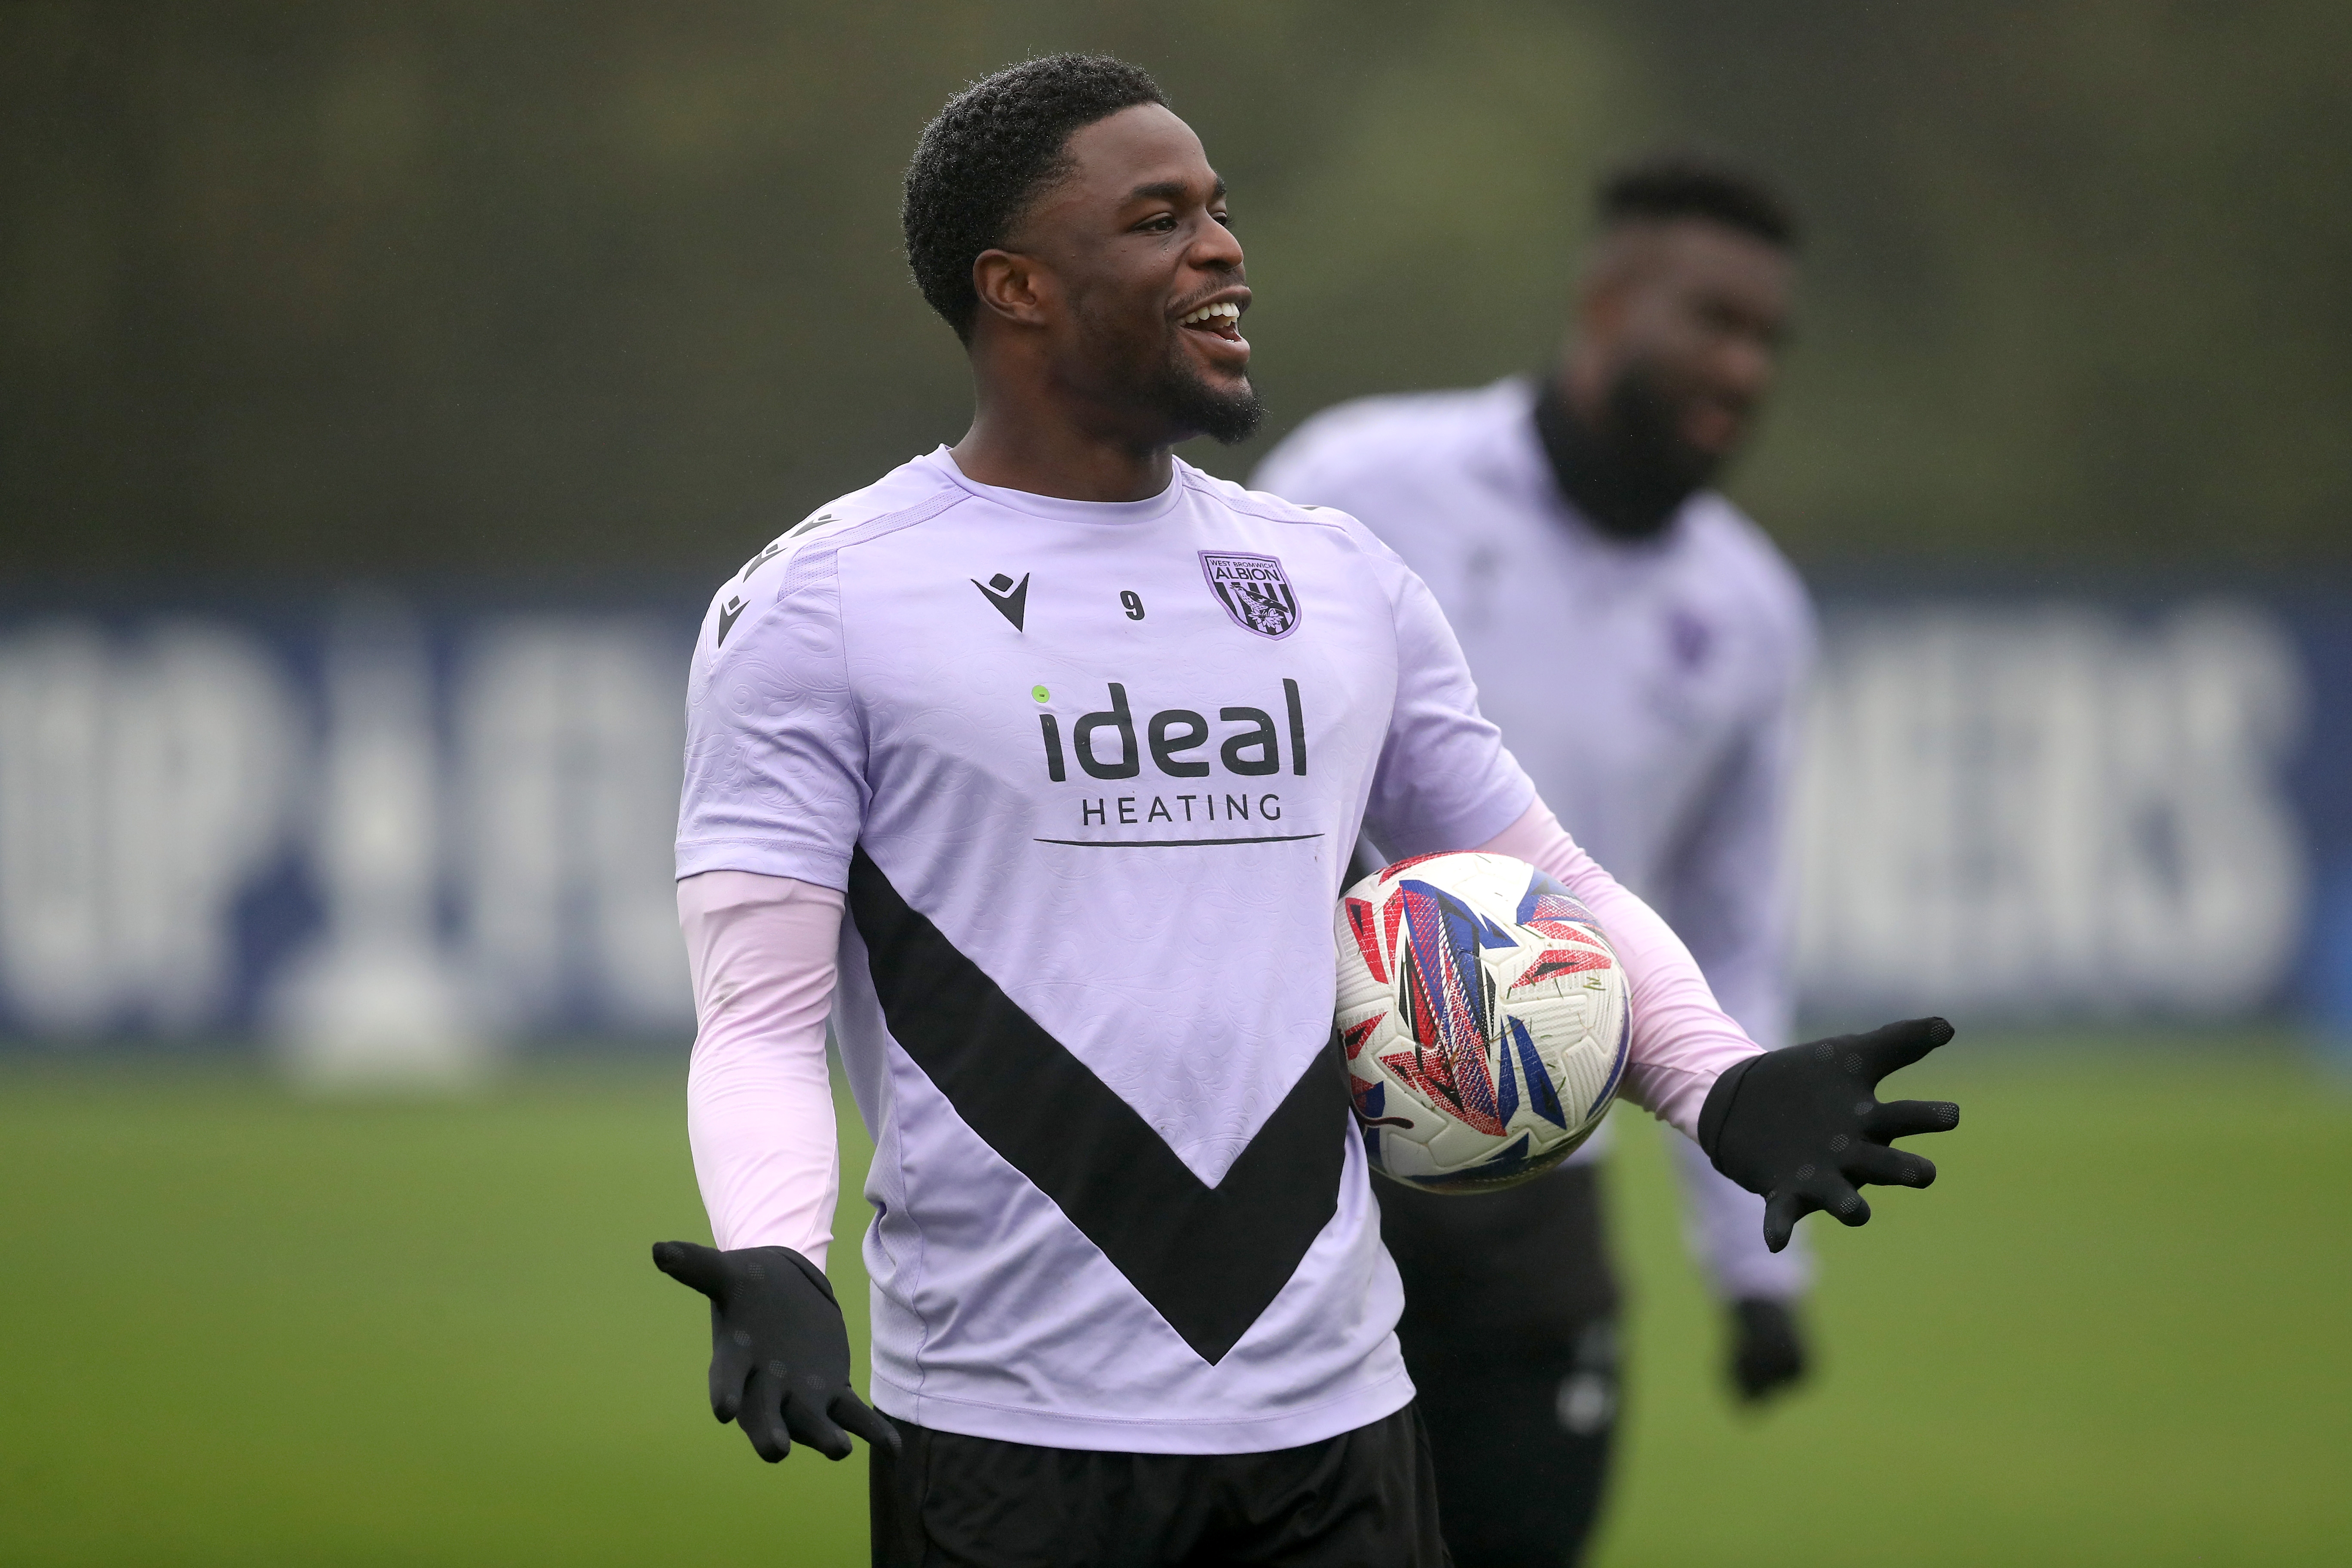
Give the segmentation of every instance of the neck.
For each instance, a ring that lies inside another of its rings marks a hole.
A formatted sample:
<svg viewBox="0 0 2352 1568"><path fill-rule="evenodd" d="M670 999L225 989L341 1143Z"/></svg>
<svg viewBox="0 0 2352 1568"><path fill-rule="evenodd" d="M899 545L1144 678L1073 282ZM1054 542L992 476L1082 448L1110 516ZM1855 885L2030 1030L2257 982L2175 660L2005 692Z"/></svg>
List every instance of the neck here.
<svg viewBox="0 0 2352 1568"><path fill-rule="evenodd" d="M1682 476L1664 473L1611 435L1597 406L1580 406L1598 401L1576 397L1564 370L1545 380L1534 409L1534 424L1558 486L1567 500L1601 532L1624 541L1645 540L1662 533L1696 487Z"/></svg>
<svg viewBox="0 0 2352 1568"><path fill-rule="evenodd" d="M1156 444L1129 429L1110 428L1050 395L993 396L983 384L971 428L950 451L960 469L975 482L1055 498L1089 501L1129 501L1148 499L1164 492L1172 479L1172 458L1168 444Z"/></svg>

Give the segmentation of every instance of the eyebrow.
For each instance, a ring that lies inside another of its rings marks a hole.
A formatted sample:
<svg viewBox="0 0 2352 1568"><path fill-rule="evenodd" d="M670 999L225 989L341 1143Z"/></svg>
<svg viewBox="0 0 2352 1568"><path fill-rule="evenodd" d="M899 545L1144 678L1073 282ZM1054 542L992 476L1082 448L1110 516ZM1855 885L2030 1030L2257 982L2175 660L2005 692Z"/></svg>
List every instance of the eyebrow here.
<svg viewBox="0 0 2352 1568"><path fill-rule="evenodd" d="M1130 192L1130 199L1157 199L1175 201L1183 199L1189 193L1185 182L1171 180L1139 185ZM1227 182L1221 176L1216 178L1211 195L1211 200L1223 199L1227 194Z"/></svg>

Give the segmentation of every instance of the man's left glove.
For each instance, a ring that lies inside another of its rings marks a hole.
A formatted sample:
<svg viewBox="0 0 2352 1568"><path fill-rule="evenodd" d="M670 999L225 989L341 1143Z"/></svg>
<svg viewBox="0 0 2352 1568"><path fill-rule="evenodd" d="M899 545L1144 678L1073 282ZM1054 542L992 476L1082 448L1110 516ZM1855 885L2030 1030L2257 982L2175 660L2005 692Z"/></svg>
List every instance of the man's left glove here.
<svg viewBox="0 0 2352 1568"><path fill-rule="evenodd" d="M898 1453L901 1439L893 1426L862 1402L849 1384L849 1347L840 1310L824 1271L791 1248L774 1246L723 1251L684 1241L655 1244L652 1259L662 1271L710 1300L713 1350L709 1371L709 1398L717 1420L739 1424L761 1458L772 1464L784 1459L795 1439L838 1461L851 1454L850 1433Z"/></svg>
<svg viewBox="0 0 2352 1568"><path fill-rule="evenodd" d="M1935 1180L1936 1167L1927 1158L1888 1147L1893 1139L1957 1128L1960 1108L1949 1102L1878 1101L1874 1090L1883 1078L1949 1041L1956 1032L1948 1022L1937 1016L1888 1025L1867 1034L1826 1039L1750 1057L1726 1071L1712 1087L1701 1110L1697 1141L1722 1174L1767 1199L1763 1230L1769 1250L1783 1250L1800 1217L1824 1209L1850 1227L1866 1223L1871 1210L1856 1188L1871 1183L1926 1187Z"/></svg>
<svg viewBox="0 0 2352 1568"><path fill-rule="evenodd" d="M1753 1297L1731 1302L1733 1342L1728 1373L1742 1402L1754 1405L1802 1380L1808 1369L1807 1344L1792 1303L1773 1298Z"/></svg>

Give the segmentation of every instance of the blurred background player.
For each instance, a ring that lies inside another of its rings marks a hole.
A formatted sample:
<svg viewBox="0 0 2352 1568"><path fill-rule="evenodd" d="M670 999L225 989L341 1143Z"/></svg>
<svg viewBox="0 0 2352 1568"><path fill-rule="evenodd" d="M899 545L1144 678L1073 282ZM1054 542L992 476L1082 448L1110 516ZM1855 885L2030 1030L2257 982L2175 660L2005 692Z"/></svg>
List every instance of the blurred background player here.
<svg viewBox="0 0 2352 1568"><path fill-rule="evenodd" d="M1255 473L1256 489L1352 512L1395 549L1434 590L1469 658L1484 706L1570 831L1682 931L1724 1007L1768 1048L1789 1040L1787 814L1801 694L1813 640L1813 614L1801 580L1762 531L1709 484L1747 435L1774 373L1789 311L1795 232L1788 204L1753 174L1706 158L1674 153L1632 164L1604 182L1571 332L1553 372L1474 390L1368 398L1325 411L1284 441ZM1401 1338L1433 1436L1446 1536L1465 1568L1574 1562L1601 1499L1618 1404L1615 1283L1598 1187L1606 1129L1565 1168L1534 1184L1466 1201L1381 1182L1384 1237L1407 1285ZM1760 1238L1761 1200L1724 1179L1688 1140L1675 1140L1695 1245L1728 1310L1731 1384L1751 1404L1803 1377L1808 1355L1796 1309L1810 1272L1799 1247L1771 1255Z"/></svg>

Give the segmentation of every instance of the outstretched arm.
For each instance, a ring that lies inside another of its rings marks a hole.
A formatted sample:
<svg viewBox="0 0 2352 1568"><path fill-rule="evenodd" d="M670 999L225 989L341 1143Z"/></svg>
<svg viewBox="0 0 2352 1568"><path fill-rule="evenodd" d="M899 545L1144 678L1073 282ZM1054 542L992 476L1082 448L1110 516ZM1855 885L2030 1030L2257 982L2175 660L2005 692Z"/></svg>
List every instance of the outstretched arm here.
<svg viewBox="0 0 2352 1568"><path fill-rule="evenodd" d="M1864 1224L1871 1212L1856 1188L1873 1183L1927 1187L1937 1173L1931 1161L1888 1147L1893 1139L1957 1127L1959 1108L1948 1102L1878 1102L1874 1090L1881 1079L1951 1039L1954 1030L1941 1018L1912 1020L1871 1032L1764 1053L1718 1007L1689 952L1660 917L1591 860L1538 800L1510 828L1479 847L1528 861L1563 881L1599 917L1627 973L1633 1022L1631 1050L1624 1080L1626 1097L1694 1138L1723 1173L1767 1200L1763 1228L1766 1246L1775 1253L1787 1246L1797 1219L1818 1208L1851 1226Z"/></svg>
<svg viewBox="0 0 2352 1568"><path fill-rule="evenodd" d="M1391 726L1366 805L1364 828L1375 841L1400 855L1440 852L1486 838L1480 848L1528 861L1568 886L1604 925L1628 979L1632 1032L1623 1095L1703 1144L1718 1170L1767 1199L1764 1237L1774 1252L1786 1246L1793 1221L1811 1207L1828 1207L1851 1225L1868 1217L1852 1184L1897 1180L1924 1186L1934 1172L1926 1161L1887 1149L1886 1139L1957 1125L1958 1109L1881 1107L1867 1090L1899 1062L1877 1049L1812 1056L1819 1045L1765 1054L1720 1007L1690 952L1659 915L1594 864L1560 826L1476 708L1475 687L1453 635L1427 588L1389 551L1358 531L1372 565L1392 574L1400 679ZM1879 1033L1927 1030L1906 1061L1950 1037L1950 1026L1937 1019ZM1781 1089L1802 1082L1819 1089L1810 1115L1799 1114ZM1726 1089L1743 1079L1763 1091L1733 1103ZM1865 1083L1842 1066L1849 1058L1876 1067ZM1719 1096L1723 1113L1703 1129L1703 1110L1713 1116Z"/></svg>

